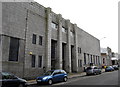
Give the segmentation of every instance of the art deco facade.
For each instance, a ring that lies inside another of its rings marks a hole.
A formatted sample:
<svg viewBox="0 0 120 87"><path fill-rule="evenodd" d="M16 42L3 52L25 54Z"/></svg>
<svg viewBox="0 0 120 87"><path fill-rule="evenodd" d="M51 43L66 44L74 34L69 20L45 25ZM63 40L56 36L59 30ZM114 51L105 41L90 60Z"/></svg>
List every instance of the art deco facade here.
<svg viewBox="0 0 120 87"><path fill-rule="evenodd" d="M101 63L100 50L100 41L96 38L83 30L80 28L75 24L71 23L69 19L64 19L61 14L56 14L50 9L52 8L46 8L37 3L31 2L30 3L24 2L6 2L4 3L0 3L2 16L1 15L2 21L2 26L0 26L1 29L0 34L0 41L1 57L0 64L2 64L2 71L12 72L13 73L21 77L29 78L31 77L35 77L41 74L45 71L51 69L63 69L68 72L82 72L85 66L90 65L88 64L92 62L96 65L100 65Z"/></svg>

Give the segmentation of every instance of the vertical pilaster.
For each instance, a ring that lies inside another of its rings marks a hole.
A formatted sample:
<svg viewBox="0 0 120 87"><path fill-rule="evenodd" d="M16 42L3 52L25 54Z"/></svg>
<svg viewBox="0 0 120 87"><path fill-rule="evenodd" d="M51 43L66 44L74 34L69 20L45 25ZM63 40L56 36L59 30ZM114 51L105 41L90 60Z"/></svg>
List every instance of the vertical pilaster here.
<svg viewBox="0 0 120 87"><path fill-rule="evenodd" d="M77 34L78 31L76 30L78 29L76 24L72 25L74 26L74 55L75 59L74 60L74 65L73 63L74 66L73 71L78 72L78 47Z"/></svg>
<svg viewBox="0 0 120 87"><path fill-rule="evenodd" d="M65 62L66 60L65 68L67 72L71 72L71 44L70 31L70 20L67 20L67 24L66 22L67 26L67 39L66 52L66 57Z"/></svg>
<svg viewBox="0 0 120 87"><path fill-rule="evenodd" d="M2 71L2 2L0 2L0 51L1 49L0 54L0 71ZM1 84L1 83L0 82L0 84Z"/></svg>
<svg viewBox="0 0 120 87"><path fill-rule="evenodd" d="M55 68L62 69L62 15L60 13L58 16L58 36L57 49L57 67Z"/></svg>
<svg viewBox="0 0 120 87"><path fill-rule="evenodd" d="M44 61L45 66L45 70L47 70L51 69L51 25L52 19L51 8L47 8L46 11L47 20L46 23L47 23L46 30L46 42L45 55L45 63Z"/></svg>

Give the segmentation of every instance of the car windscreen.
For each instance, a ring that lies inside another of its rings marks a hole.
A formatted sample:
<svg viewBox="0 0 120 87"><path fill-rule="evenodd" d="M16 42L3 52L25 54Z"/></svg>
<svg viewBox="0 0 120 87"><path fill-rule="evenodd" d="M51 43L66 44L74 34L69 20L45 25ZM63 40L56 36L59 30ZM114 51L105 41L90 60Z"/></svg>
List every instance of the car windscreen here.
<svg viewBox="0 0 120 87"><path fill-rule="evenodd" d="M48 71L43 75L50 75L55 71Z"/></svg>

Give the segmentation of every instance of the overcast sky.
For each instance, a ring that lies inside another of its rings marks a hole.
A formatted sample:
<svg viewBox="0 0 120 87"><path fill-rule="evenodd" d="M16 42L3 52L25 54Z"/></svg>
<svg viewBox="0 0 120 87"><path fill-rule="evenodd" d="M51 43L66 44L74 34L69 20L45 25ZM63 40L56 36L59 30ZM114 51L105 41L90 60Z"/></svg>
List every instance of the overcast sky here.
<svg viewBox="0 0 120 87"><path fill-rule="evenodd" d="M120 1L120 0L33 0L46 7L51 7L53 12L57 13L58 14L62 14L62 17L66 19L71 19L69 20L73 23L76 23L78 27L82 28L84 30L94 36L100 40L101 47L105 47L103 48L109 47L111 48L113 52L118 52L118 1ZM105 37L107 38L104 38Z"/></svg>

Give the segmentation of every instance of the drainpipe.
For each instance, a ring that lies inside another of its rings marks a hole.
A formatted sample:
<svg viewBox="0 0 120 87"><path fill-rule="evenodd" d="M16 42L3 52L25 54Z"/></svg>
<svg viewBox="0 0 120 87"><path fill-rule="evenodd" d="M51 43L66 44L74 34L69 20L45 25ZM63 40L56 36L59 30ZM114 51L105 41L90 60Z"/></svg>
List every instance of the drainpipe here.
<svg viewBox="0 0 120 87"><path fill-rule="evenodd" d="M23 67L23 76L24 78L25 68L25 59L26 55L25 57L26 53L26 35L27 37L26 33L27 35L28 23L28 9L25 10L27 10L26 13L26 18L25 31L25 38L24 42L25 40L24 47L24 54Z"/></svg>

